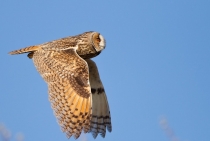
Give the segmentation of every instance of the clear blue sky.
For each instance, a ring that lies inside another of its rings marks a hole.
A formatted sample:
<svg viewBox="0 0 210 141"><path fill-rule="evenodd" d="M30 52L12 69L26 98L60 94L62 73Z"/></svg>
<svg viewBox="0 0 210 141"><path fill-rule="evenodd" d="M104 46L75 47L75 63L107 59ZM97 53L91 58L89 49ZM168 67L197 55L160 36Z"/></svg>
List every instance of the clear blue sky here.
<svg viewBox="0 0 210 141"><path fill-rule="evenodd" d="M174 132L180 141L210 141L210 23L210 1L206 0L157 0L130 0L82 1L64 0L60 1L50 0L42 0L30 1L26 0L16 1L11 1L1 1L0 8L0 44L1 48L0 57L1 66L0 93L0 122L4 123L12 133L23 132L26 141L67 141L67 139L60 129L54 116L48 100L47 86L36 70L31 60L26 57L26 54L15 56L8 55L8 52L17 49L28 46L42 43L63 37L80 34L86 31L98 31L106 38L107 46L105 50L97 57L93 59L98 65L101 77L106 90L110 106L112 119L113 129L113 133L107 133L105 139L98 136L96 141L168 141L169 139L159 125L159 121L160 117L165 116ZM93 140L92 135L85 135L88 141Z"/></svg>

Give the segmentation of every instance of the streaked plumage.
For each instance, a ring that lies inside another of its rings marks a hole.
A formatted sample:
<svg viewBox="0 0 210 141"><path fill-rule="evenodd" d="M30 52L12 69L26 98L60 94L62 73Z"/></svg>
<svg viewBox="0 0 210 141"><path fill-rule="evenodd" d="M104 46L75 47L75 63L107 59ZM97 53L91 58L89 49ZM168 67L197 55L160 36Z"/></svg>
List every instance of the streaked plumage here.
<svg viewBox="0 0 210 141"><path fill-rule="evenodd" d="M65 132L68 138L72 136L78 138L83 130L86 133L90 131L95 139L99 133L103 137L105 137L106 129L111 132L112 128L111 123L111 119L108 102L106 96L105 91L99 76L98 70L96 65L90 58L94 57L100 54L105 47L105 40L102 35L96 32L86 32L76 36L72 36L49 42L42 44L21 49L10 52L10 54L16 54L29 53L28 57L32 59L38 71L41 75L48 85L49 97L54 113L63 132Z"/></svg>

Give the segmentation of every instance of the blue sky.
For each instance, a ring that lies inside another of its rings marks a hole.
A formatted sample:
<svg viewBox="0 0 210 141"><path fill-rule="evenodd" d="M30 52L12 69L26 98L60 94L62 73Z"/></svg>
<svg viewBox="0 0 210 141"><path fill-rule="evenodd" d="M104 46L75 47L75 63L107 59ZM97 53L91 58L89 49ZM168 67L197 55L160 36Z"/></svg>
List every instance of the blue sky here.
<svg viewBox="0 0 210 141"><path fill-rule="evenodd" d="M134 0L126 1L114 0L98 1L94 0L90 1L78 1L66 0L60 1L50 0L39 0L33 1L23 0L21 1L2 1L0 7L0 44L1 48L0 57L1 62L0 97L0 122L4 124L13 134L20 132L24 134L25 141L67 141L67 139L60 129L54 116L48 100L47 86L34 67L32 60L28 59L25 54L14 56L9 56L7 52L17 49L28 46L42 43L67 36L80 34L86 31L98 31L106 38L107 46L105 50L97 57L92 59L97 63L103 83L105 87L110 106L112 119L113 129L112 133L107 133L105 139L98 136L96 141L115 141L119 140L124 141L128 140L149 141L168 141L170 140L160 126L159 121L162 117L166 117L170 126L174 133L180 141L210 141L210 78L210 10L209 8L210 2L206 0L178 0L174 1L170 0ZM92 135L86 134L81 140L93 140Z"/></svg>

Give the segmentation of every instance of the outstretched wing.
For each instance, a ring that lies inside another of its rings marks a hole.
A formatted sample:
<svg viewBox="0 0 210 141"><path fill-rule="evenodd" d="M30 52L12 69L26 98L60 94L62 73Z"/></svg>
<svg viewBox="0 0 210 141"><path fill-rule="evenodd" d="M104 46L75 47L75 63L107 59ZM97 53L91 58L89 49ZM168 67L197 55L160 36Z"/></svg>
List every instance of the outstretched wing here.
<svg viewBox="0 0 210 141"><path fill-rule="evenodd" d="M108 103L104 88L102 82L101 82L97 67L94 61L90 60L91 59L86 59L86 61L88 64L89 68L89 72L90 82L92 94L92 114L90 131L91 131L94 138L96 138L99 132L99 135L100 133L102 137L105 137L106 131L106 127L107 129L110 133L112 129L111 122L111 117Z"/></svg>
<svg viewBox="0 0 210 141"><path fill-rule="evenodd" d="M76 138L79 137L82 131L87 132L90 130L90 123L92 102L91 99L91 90L89 82L89 74L88 67L86 61L77 55L76 51L76 47L72 47L67 50L58 51L54 50L43 50L41 49L33 53L33 60L36 67L38 71L46 82L47 82L49 91L49 99L51 103L51 107L52 107L63 132L65 132L69 139L72 135Z"/></svg>

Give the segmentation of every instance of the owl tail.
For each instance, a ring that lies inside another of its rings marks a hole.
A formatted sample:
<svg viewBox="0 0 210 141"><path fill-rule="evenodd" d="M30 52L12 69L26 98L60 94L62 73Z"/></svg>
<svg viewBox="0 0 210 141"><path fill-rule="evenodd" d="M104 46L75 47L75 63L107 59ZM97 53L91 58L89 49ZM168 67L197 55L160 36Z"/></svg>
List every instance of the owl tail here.
<svg viewBox="0 0 210 141"><path fill-rule="evenodd" d="M92 96L92 114L90 131L95 139L99 133L102 137L105 137L106 132L106 128L110 133L112 129L111 122L111 117L108 103L104 88L100 78L96 64L91 60L90 59L86 59L87 64L88 62L89 72L89 76L91 88Z"/></svg>

